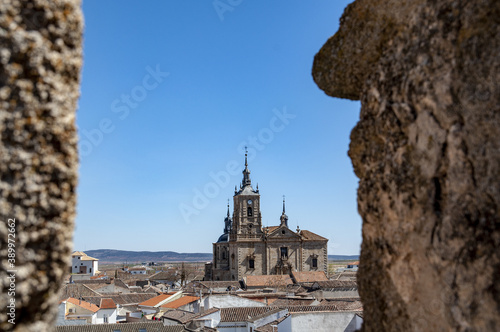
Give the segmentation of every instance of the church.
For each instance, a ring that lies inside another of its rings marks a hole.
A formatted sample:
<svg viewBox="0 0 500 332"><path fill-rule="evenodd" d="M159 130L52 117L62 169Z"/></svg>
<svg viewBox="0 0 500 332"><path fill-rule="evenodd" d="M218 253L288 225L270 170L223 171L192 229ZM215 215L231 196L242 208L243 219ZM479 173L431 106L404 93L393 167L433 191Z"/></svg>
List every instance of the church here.
<svg viewBox="0 0 500 332"><path fill-rule="evenodd" d="M288 217L285 213L285 202L283 198L283 210L278 226L263 227L260 209L260 194L257 185L256 190L252 187L246 154L242 182L239 189L235 188L233 199L233 213L231 218L228 204L227 216L224 221L224 230L217 242L213 244L213 262L206 264L205 280L220 280L231 281L240 280L247 275L277 275L288 274L295 271L322 271L327 272L328 261L327 250L327 239L307 230L300 230L298 226L295 232L288 227Z"/></svg>

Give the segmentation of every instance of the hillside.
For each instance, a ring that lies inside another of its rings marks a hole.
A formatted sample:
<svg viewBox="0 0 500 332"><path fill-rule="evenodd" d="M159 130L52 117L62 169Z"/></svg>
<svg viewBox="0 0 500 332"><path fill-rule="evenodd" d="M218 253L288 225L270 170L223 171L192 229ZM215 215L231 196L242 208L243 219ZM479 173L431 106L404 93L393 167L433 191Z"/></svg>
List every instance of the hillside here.
<svg viewBox="0 0 500 332"><path fill-rule="evenodd" d="M144 251L132 251L108 249L99 249L97 250L91 250L85 251L86 254L92 257L99 259L101 263L122 263L126 262L130 263L147 262L208 262L212 260L212 253L179 253L171 251L162 251L158 252ZM328 260L359 260L359 255L328 255Z"/></svg>
<svg viewBox="0 0 500 332"><path fill-rule="evenodd" d="M99 249L97 250L91 250L85 251L86 254L92 257L99 259L102 264L103 262L110 263L121 263L126 262L130 263L141 262L182 262L180 261L189 262L207 262L212 260L212 253L180 253L169 251L154 252L148 251L131 251L108 249Z"/></svg>

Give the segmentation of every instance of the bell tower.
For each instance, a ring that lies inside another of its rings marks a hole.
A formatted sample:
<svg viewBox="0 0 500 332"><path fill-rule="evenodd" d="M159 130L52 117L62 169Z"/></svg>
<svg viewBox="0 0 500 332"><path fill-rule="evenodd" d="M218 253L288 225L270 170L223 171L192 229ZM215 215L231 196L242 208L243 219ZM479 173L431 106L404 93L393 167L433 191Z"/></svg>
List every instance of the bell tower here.
<svg viewBox="0 0 500 332"><path fill-rule="evenodd" d="M248 152L246 150L245 157L245 168L243 171L243 178L239 190L235 186L235 193L233 197L234 208L233 217L233 226L231 230L231 240L250 238L260 238L263 234L260 207L260 196L258 186L254 190L251 184L250 173L248 166L247 156Z"/></svg>

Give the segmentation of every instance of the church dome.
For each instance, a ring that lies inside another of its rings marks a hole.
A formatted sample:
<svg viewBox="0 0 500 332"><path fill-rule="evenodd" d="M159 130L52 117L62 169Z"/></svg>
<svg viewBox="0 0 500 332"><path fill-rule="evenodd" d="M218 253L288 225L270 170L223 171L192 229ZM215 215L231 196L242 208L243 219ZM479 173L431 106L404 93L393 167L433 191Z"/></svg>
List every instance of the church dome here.
<svg viewBox="0 0 500 332"><path fill-rule="evenodd" d="M229 234L222 234L219 238L217 242L217 243L224 242L228 242Z"/></svg>

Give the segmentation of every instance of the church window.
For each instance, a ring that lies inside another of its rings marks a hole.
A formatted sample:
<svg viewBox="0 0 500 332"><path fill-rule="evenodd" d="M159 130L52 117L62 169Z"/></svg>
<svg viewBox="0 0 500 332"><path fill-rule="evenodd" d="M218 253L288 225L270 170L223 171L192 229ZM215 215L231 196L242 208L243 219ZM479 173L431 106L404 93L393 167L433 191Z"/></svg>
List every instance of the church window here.
<svg viewBox="0 0 500 332"><path fill-rule="evenodd" d="M223 250L222 255L222 259L225 260L226 258L226 254L225 250Z"/></svg>
<svg viewBox="0 0 500 332"><path fill-rule="evenodd" d="M247 216L252 216L253 214L252 207L248 207L247 210Z"/></svg>
<svg viewBox="0 0 500 332"><path fill-rule="evenodd" d="M284 259L288 258L288 248L286 247L281 247L280 250L281 258Z"/></svg>
<svg viewBox="0 0 500 332"><path fill-rule="evenodd" d="M249 269L254 269L255 267L255 260L253 259L249 259Z"/></svg>
<svg viewBox="0 0 500 332"><path fill-rule="evenodd" d="M318 266L318 260L317 258L313 258L312 261L312 266L313 268L317 268Z"/></svg>

